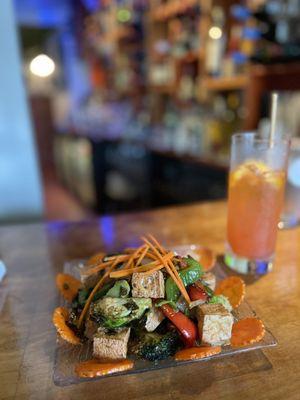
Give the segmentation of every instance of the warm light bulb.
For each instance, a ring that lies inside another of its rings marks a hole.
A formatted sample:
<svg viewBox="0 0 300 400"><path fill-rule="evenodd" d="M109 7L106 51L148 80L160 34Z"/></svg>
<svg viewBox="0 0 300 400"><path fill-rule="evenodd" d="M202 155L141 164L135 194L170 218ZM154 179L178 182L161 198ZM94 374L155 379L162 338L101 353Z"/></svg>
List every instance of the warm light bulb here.
<svg viewBox="0 0 300 400"><path fill-rule="evenodd" d="M51 58L44 54L40 54L33 59L32 60L29 67L32 74L33 74L40 77L47 77L54 73L55 68L55 64L53 60Z"/></svg>
<svg viewBox="0 0 300 400"><path fill-rule="evenodd" d="M119 22L123 23L128 22L131 18L132 16L130 10L122 8L123 9L119 9L117 13L117 18Z"/></svg>
<svg viewBox="0 0 300 400"><path fill-rule="evenodd" d="M209 33L208 31L210 38L211 38L216 40L221 38L222 34L222 32L221 28L220 28L216 26L212 26L209 30Z"/></svg>

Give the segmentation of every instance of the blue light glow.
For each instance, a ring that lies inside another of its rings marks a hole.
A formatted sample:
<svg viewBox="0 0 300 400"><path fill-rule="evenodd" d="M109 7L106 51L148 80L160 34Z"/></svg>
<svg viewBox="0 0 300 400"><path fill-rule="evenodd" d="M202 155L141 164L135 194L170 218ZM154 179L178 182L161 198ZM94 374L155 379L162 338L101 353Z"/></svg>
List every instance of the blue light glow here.
<svg viewBox="0 0 300 400"><path fill-rule="evenodd" d="M62 26L70 19L70 15L72 11L71 7L70 0L14 0L15 9L17 20L19 24L49 28L53 27Z"/></svg>
<svg viewBox="0 0 300 400"><path fill-rule="evenodd" d="M99 219L99 228L105 248L109 249L109 250L113 248L115 238L115 234L114 219L109 216L105 216Z"/></svg>
<svg viewBox="0 0 300 400"><path fill-rule="evenodd" d="M100 1L98 0L83 0L83 2L86 8L91 12L97 11L100 5Z"/></svg>

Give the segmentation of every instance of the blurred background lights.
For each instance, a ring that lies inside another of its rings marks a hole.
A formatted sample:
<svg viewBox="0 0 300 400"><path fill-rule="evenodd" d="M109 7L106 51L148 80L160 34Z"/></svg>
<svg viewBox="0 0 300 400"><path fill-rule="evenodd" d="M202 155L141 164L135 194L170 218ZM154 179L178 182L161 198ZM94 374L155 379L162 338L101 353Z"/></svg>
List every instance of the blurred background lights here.
<svg viewBox="0 0 300 400"><path fill-rule="evenodd" d="M122 8L118 10L117 15L117 20L122 23L126 23L126 22L130 21L130 20L132 16L130 10L123 8Z"/></svg>
<svg viewBox="0 0 300 400"><path fill-rule="evenodd" d="M210 38L215 39L216 39L216 40L221 38L222 34L222 32L221 28L220 28L216 26L212 26L209 30L209 34Z"/></svg>
<svg viewBox="0 0 300 400"><path fill-rule="evenodd" d="M32 59L32 60L29 67L32 74L33 74L40 77L47 77L51 75L52 75L55 70L55 64L53 60L48 56L44 54L41 54Z"/></svg>

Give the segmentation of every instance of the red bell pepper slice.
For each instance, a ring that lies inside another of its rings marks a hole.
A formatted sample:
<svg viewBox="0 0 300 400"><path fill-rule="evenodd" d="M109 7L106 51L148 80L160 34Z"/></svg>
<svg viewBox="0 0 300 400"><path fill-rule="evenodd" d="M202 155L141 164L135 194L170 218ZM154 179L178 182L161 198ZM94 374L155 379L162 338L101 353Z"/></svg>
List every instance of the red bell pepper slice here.
<svg viewBox="0 0 300 400"><path fill-rule="evenodd" d="M204 289L197 285L190 285L188 289L188 292L190 297L192 301L202 300L205 302L208 298L208 296Z"/></svg>
<svg viewBox="0 0 300 400"><path fill-rule="evenodd" d="M195 324L185 315L182 312L174 310L169 304L163 304L160 308L164 314L175 326L179 332L186 347L190 347L194 346L197 338L197 328Z"/></svg>

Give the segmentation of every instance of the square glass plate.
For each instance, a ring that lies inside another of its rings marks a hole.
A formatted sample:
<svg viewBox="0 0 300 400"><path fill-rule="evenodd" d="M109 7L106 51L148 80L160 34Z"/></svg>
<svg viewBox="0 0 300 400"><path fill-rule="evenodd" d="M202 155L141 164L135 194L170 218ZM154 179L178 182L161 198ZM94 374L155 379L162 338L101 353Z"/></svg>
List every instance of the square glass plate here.
<svg viewBox="0 0 300 400"><path fill-rule="evenodd" d="M0 314L4 305L5 301L8 291L7 277L6 276L7 270L5 265L1 259L0 260Z"/></svg>
<svg viewBox="0 0 300 400"><path fill-rule="evenodd" d="M8 292L8 286L5 280L2 282L0 282L0 315L2 311L2 310L4 306L5 302Z"/></svg>
<svg viewBox="0 0 300 400"><path fill-rule="evenodd" d="M202 359L186 361L176 361L172 358L167 359L154 362L138 359L133 356L128 357L134 360L134 366L131 370L95 378L78 378L75 374L74 369L76 364L92 358L92 343L88 342L80 346L74 346L64 341L58 337L55 355L53 379L55 384L59 386L64 386L83 382L107 379L114 376L134 374L155 370L174 367L194 363L202 363L207 366L207 362L215 360L216 362L226 364L226 357L274 346L278 343L266 326L265 336L260 342L240 348L236 348L229 346L223 347L222 352L218 354ZM233 313L236 320L243 318L256 316L256 313L245 300ZM64 272L77 276L80 265L83 265L84 260L75 260L70 262L66 262L64 266ZM262 354L255 353L250 360L253 364L255 369L263 369L270 365ZM180 254L185 254L189 251L197 249L198 245L190 245L186 246L182 246L172 247ZM225 278L226 274L218 262L212 271L217 276L217 281ZM244 373L251 371L251 367L248 367Z"/></svg>

